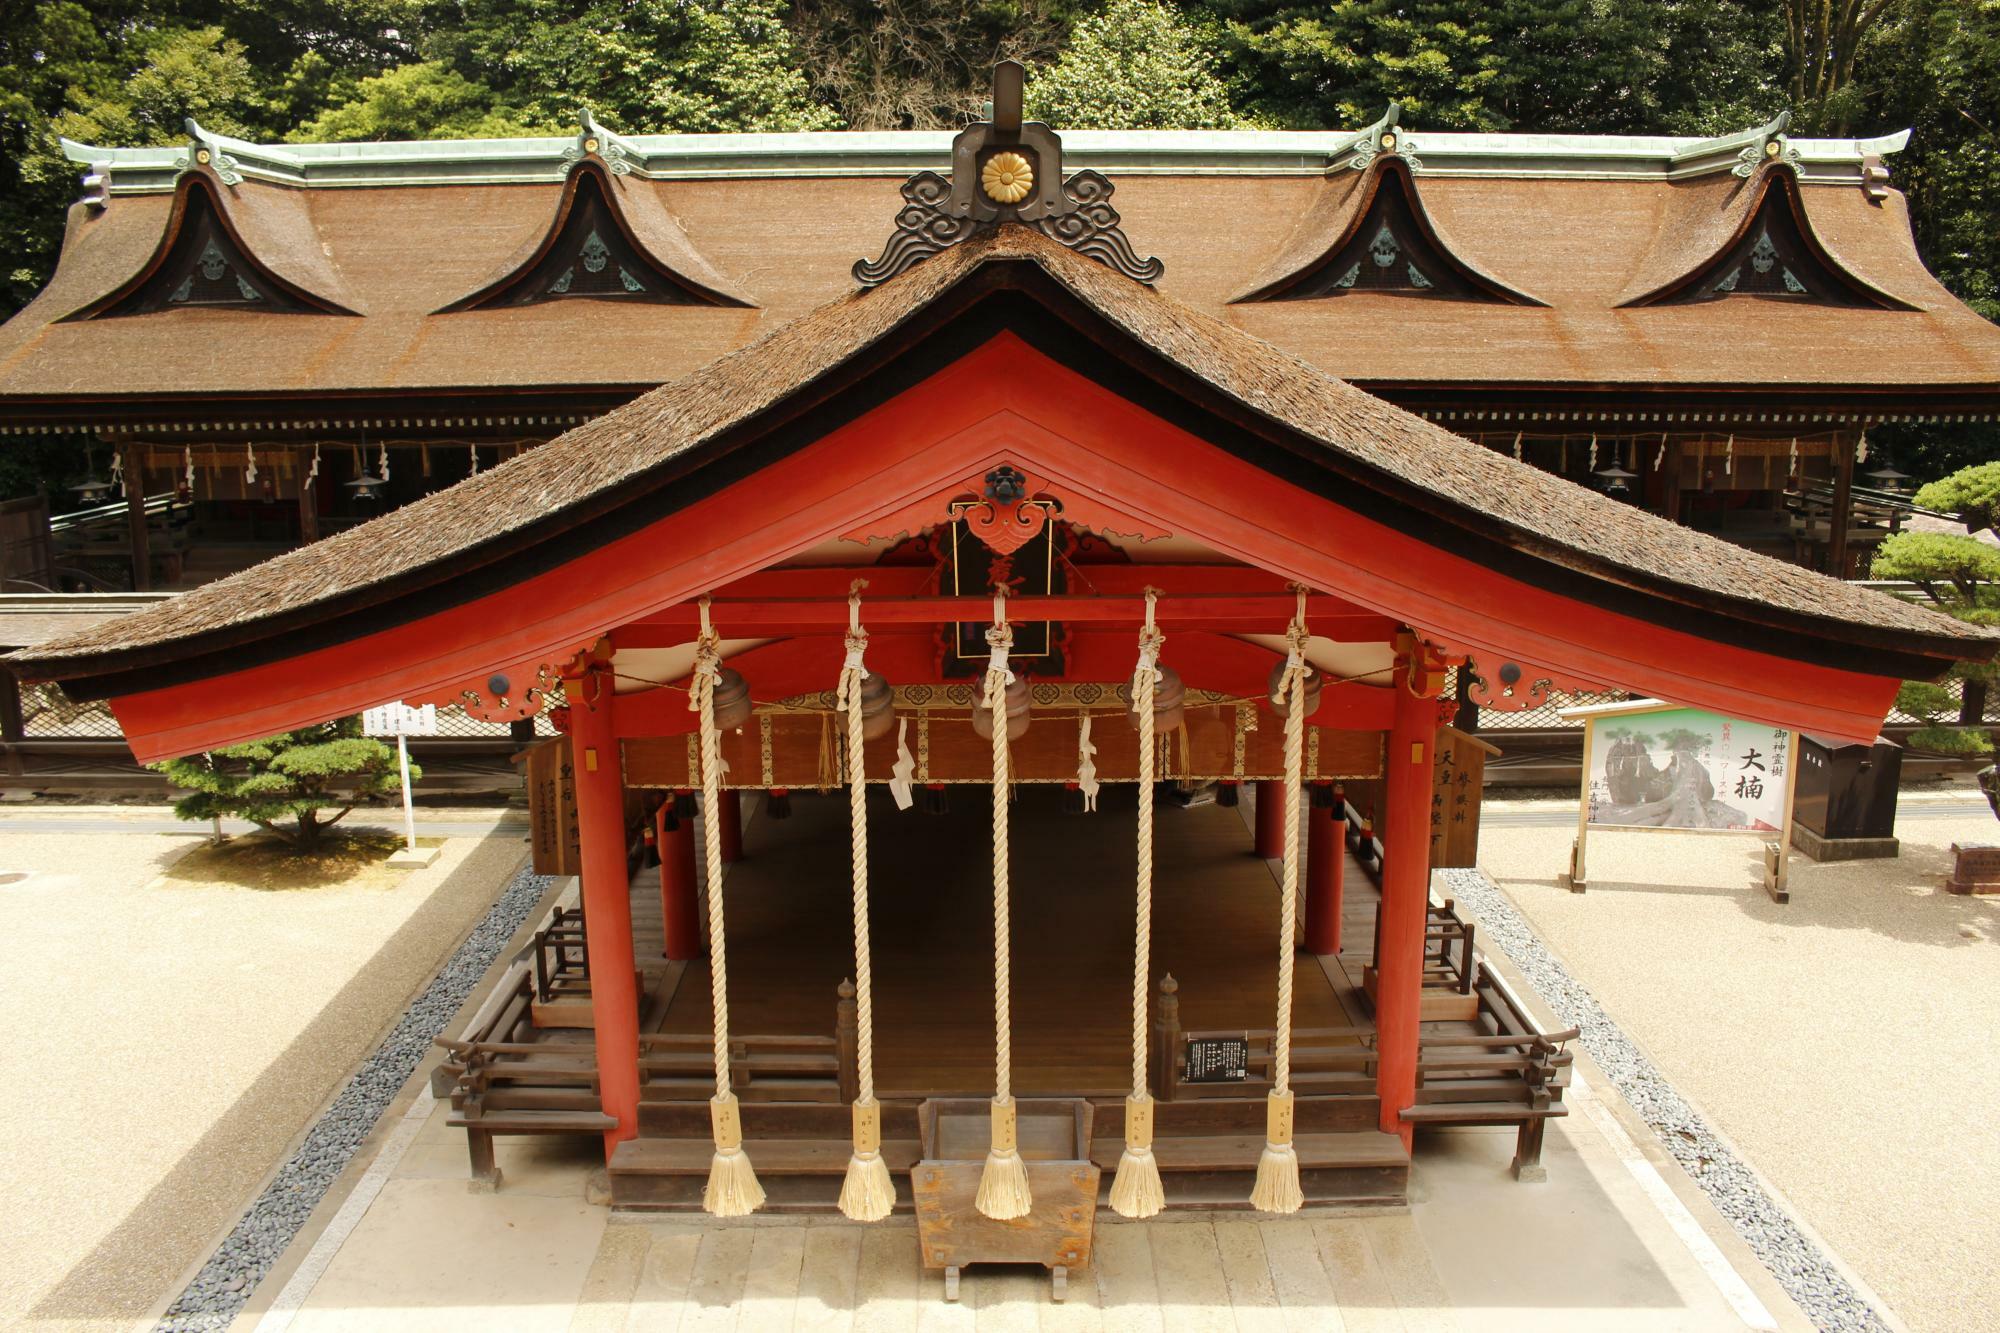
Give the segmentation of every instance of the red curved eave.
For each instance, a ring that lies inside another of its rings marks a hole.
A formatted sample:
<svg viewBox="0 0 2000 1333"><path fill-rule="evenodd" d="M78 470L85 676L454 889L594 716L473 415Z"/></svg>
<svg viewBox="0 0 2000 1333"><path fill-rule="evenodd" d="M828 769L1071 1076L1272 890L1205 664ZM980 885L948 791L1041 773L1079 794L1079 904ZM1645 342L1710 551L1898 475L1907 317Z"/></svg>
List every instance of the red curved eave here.
<svg viewBox="0 0 2000 1333"><path fill-rule="evenodd" d="M1874 739L1898 684L1891 678L1806 663L1700 637L1596 606L1500 573L1295 486L1161 419L1004 333L906 392L745 479L520 586L332 647L202 681L114 698L111 704L138 759L150 761L268 735L391 700L424 697L505 665L556 652L790 558L838 534L856 531L1005 462L1049 479L1051 486L1198 541L1231 558L1330 592L1472 651L1751 720L1858 740Z"/></svg>

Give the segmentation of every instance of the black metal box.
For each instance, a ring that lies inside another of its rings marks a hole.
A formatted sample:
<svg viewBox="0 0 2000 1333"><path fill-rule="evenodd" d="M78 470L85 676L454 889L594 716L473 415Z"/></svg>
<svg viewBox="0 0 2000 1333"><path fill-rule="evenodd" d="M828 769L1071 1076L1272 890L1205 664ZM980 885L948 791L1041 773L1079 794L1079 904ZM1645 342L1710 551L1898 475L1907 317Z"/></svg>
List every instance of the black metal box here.
<svg viewBox="0 0 2000 1333"><path fill-rule="evenodd" d="M1818 736L1801 733L1794 803L1794 822L1825 839L1893 838L1900 773L1901 746L1879 736L1873 744L1841 744Z"/></svg>

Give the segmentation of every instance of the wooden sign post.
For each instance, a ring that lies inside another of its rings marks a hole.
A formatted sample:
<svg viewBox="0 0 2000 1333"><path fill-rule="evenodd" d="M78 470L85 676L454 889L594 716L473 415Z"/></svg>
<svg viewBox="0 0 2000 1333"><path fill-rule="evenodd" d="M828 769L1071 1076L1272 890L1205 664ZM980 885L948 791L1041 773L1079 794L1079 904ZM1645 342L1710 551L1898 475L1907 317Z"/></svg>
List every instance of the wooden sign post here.
<svg viewBox="0 0 2000 1333"><path fill-rule="evenodd" d="M363 715L363 730L365 735L373 737L395 736L397 741L402 799L405 818L406 845L403 851L391 858L390 865L416 868L427 866L436 860L439 849L434 847L420 853L416 843L407 740L410 735L433 736L437 734L436 706L429 703L418 707L396 702L366 710Z"/></svg>
<svg viewBox="0 0 2000 1333"><path fill-rule="evenodd" d="M1587 844L1591 830L1754 834L1767 839L1762 885L1776 902L1788 902L1788 861L1796 784L1796 737L1791 731L1649 699L1561 710L1564 719L1582 719L1585 727L1578 827L1569 870L1569 887L1580 894L1587 886Z"/></svg>

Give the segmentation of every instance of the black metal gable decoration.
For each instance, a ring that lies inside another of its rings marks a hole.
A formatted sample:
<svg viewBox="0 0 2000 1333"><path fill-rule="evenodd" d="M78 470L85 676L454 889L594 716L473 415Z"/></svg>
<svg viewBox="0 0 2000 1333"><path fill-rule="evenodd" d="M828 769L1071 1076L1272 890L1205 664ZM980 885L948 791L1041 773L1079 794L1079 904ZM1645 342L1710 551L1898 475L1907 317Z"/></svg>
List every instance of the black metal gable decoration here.
<svg viewBox="0 0 2000 1333"><path fill-rule="evenodd" d="M929 170L912 175L901 188L905 202L879 259L857 261L852 272L863 288L875 286L979 232L1010 221L1024 224L1136 281L1149 284L1161 277L1165 267L1157 257L1140 260L1120 227L1120 217L1109 201L1115 188L1101 172L1085 169L1063 179L1061 138L1044 123L1023 121L1024 71L1019 62L1003 61L995 67L991 120L973 123L954 138L950 178Z"/></svg>

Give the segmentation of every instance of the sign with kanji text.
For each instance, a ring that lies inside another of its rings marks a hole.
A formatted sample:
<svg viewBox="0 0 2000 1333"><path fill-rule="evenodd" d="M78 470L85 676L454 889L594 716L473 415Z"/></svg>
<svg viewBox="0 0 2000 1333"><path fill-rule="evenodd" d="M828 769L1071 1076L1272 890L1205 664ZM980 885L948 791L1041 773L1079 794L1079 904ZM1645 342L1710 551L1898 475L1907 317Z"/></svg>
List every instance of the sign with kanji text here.
<svg viewBox="0 0 2000 1333"><path fill-rule="evenodd" d="M434 704L411 706L397 701L363 711L363 734L373 737L415 736L428 737L437 735L437 710Z"/></svg>
<svg viewBox="0 0 2000 1333"><path fill-rule="evenodd" d="M1188 1038L1185 1044L1184 1061L1181 1082L1191 1084L1247 1081L1249 1048L1247 1037Z"/></svg>
<svg viewBox="0 0 2000 1333"><path fill-rule="evenodd" d="M1790 731L1688 708L1671 708L1593 719L1586 758L1587 822L1596 827L1655 828L1778 832L1784 823L1793 741Z"/></svg>

